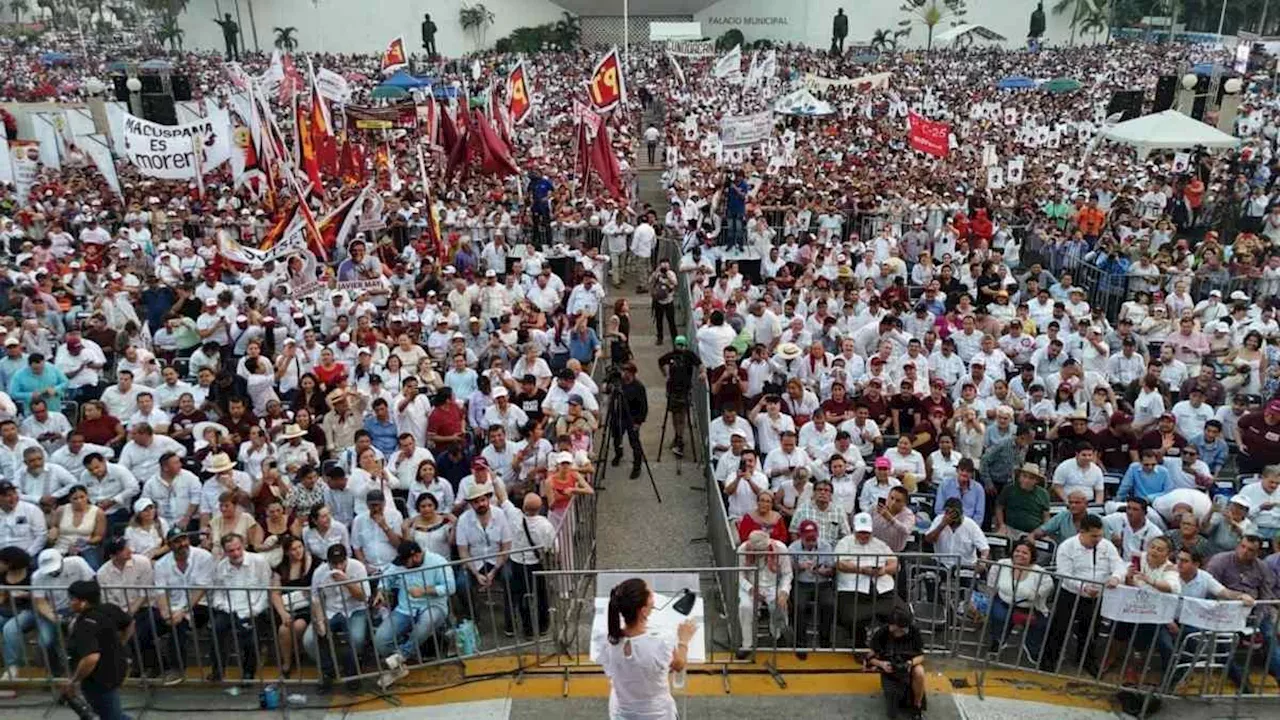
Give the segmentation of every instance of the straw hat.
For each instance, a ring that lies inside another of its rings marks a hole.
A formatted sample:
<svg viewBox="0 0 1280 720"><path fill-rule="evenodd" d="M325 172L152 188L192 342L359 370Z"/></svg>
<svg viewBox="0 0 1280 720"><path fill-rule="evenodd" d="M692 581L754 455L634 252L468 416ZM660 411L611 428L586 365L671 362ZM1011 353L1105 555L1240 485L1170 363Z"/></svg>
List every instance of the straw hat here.
<svg viewBox="0 0 1280 720"><path fill-rule="evenodd" d="M206 464L207 470L215 474L233 470L235 466L234 462L230 458L226 453L216 453L209 458Z"/></svg>
<svg viewBox="0 0 1280 720"><path fill-rule="evenodd" d="M308 433L301 429L299 425L295 424L287 424L280 436L281 439L286 440L303 437Z"/></svg>

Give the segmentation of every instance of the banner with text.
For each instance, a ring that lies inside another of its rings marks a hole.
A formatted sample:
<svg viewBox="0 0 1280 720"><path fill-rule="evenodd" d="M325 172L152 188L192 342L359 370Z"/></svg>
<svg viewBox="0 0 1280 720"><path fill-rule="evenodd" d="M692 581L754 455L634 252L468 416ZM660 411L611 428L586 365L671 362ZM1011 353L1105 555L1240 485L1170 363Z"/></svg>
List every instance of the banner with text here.
<svg viewBox="0 0 1280 720"><path fill-rule="evenodd" d="M812 91L819 92L834 88L855 87L861 91L888 89L891 73L885 72L853 78L842 78L836 79L823 77L812 74L806 74L803 80L803 85Z"/></svg>
<svg viewBox="0 0 1280 720"><path fill-rule="evenodd" d="M727 116L721 120L720 136L721 144L727 148L750 146L766 141L772 134L774 122L772 111L765 111L748 115Z"/></svg>
<svg viewBox="0 0 1280 720"><path fill-rule="evenodd" d="M230 129L225 115L213 116L188 124L169 126L158 124L126 113L124 117L124 155L144 176L174 180L191 180L197 177L197 167L205 174L230 159L231 152ZM193 150L198 137L200 155L198 162Z"/></svg>
<svg viewBox="0 0 1280 720"><path fill-rule="evenodd" d="M1189 598L1184 597L1178 618L1179 623L1192 627L1213 632L1241 632L1246 629L1247 619L1252 609L1239 602L1226 602Z"/></svg>
<svg viewBox="0 0 1280 720"><path fill-rule="evenodd" d="M908 114L909 134L909 144L911 148L938 157L945 157L948 153L950 128L947 123L933 121L912 112Z"/></svg>
<svg viewBox="0 0 1280 720"><path fill-rule="evenodd" d="M1103 617L1114 621L1141 624L1166 624L1173 621L1178 612L1180 596L1131 586L1121 586L1104 591L1100 612Z"/></svg>
<svg viewBox="0 0 1280 720"><path fill-rule="evenodd" d="M666 45L666 50L673 55L693 57L715 57L715 45L713 40L696 40L694 41L668 41Z"/></svg>

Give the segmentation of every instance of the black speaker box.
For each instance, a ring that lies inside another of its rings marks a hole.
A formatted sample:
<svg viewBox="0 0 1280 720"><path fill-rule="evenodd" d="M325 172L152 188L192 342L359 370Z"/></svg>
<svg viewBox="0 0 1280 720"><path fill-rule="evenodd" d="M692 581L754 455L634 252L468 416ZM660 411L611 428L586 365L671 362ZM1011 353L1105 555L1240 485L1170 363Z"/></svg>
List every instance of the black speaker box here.
<svg viewBox="0 0 1280 720"><path fill-rule="evenodd" d="M1142 116L1143 91L1139 90L1114 91L1106 112L1108 117L1119 113L1123 114L1118 121L1122 122Z"/></svg>
<svg viewBox="0 0 1280 720"><path fill-rule="evenodd" d="M141 99L142 115L144 119L160 124L173 126L178 124L175 106L173 98L167 94L142 92Z"/></svg>
<svg viewBox="0 0 1280 720"><path fill-rule="evenodd" d="M1171 108L1175 105L1177 89L1179 85L1179 78L1175 75L1161 75L1157 82L1152 112L1161 112Z"/></svg>

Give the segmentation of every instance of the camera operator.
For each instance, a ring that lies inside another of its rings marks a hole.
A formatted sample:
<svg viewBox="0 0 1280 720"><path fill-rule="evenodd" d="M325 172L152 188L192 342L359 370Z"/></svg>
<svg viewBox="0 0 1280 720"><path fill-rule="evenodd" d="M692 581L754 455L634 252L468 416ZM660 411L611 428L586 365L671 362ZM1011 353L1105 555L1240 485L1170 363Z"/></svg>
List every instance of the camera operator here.
<svg viewBox="0 0 1280 720"><path fill-rule="evenodd" d="M675 350L665 354L658 359L659 368L663 371L666 378L666 409L672 416L674 439L671 447L676 457L684 457L684 434L689 402L693 388L694 373L701 369L701 362L696 353L689 350L687 337L680 335L674 339Z"/></svg>
<svg viewBox="0 0 1280 720"><path fill-rule="evenodd" d="M102 720L121 720L124 716L118 691L127 673L125 644L133 631L133 619L118 606L101 602L101 589L95 580L73 582L68 589L71 609L77 614L70 625L68 647L74 662L73 674L63 686L62 693L71 708L82 718L96 716Z"/></svg>
<svg viewBox="0 0 1280 720"><path fill-rule="evenodd" d="M634 479L640 476L643 452L638 431L648 415L647 388L637 379L637 367L632 361L621 365L620 376L606 378L607 384L606 391L611 394L620 393L621 406L611 405L609 434L614 446L613 467L619 466L622 459L622 435L626 435L632 450L633 464L629 478Z"/></svg>
<svg viewBox="0 0 1280 720"><path fill-rule="evenodd" d="M898 710L908 710L911 720L921 720L925 706L925 694L924 651L923 640L908 611L904 609L896 609L890 615L887 624L873 633L869 641L871 652L865 663L867 670L881 672L881 688L887 704L890 718L896 717Z"/></svg>
<svg viewBox="0 0 1280 720"><path fill-rule="evenodd" d="M745 236L745 218L747 197L751 189L743 171L739 169L731 176L726 176L725 181L727 233L727 245L726 250L742 249Z"/></svg>
<svg viewBox="0 0 1280 720"><path fill-rule="evenodd" d="M675 316L675 293L678 282L677 276L671 267L670 259L662 258L649 278L649 288L657 334L657 344L662 346L664 335L664 318L671 337L675 338L677 334Z"/></svg>

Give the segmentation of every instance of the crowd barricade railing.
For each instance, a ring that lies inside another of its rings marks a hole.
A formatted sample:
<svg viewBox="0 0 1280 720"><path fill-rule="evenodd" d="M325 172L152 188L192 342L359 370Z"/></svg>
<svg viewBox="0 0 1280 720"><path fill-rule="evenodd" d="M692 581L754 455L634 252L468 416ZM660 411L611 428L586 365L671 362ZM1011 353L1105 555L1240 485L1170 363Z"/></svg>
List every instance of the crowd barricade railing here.
<svg viewBox="0 0 1280 720"><path fill-rule="evenodd" d="M1203 274L1190 272L1166 273L1150 276L1135 273L1133 265L1123 268L1112 266L1102 266L1091 260L1082 259L1071 265L1054 268L1052 261L1049 266L1055 273L1072 272L1074 286L1084 289L1091 308L1102 308L1105 316L1113 323L1117 320L1124 303L1134 299L1137 292L1161 290L1167 298L1183 285L1193 305L1207 299L1213 291L1220 291L1224 303L1230 304L1232 293L1241 292L1251 300L1280 294L1280 279L1234 275L1226 271L1214 274Z"/></svg>
<svg viewBox="0 0 1280 720"><path fill-rule="evenodd" d="M537 574L545 570L581 571L594 565L595 510L593 496L578 496L563 510L550 513L556 528L555 542L537 549L539 563L523 564L500 552L413 569L389 565L383 573L359 580L336 574L331 582L316 581L312 587L102 586L102 599L123 608L135 621L127 646L132 681L146 686L201 681L232 684L313 683L322 673L337 682L372 678L388 686L393 665L410 669L493 655L515 656L522 665L534 646L548 639L563 601L582 590L547 586ZM0 683L51 684L68 675L67 639L72 617L66 586L0 586L0 625L15 623L4 635L8 672ZM483 587L467 564L498 566L493 583Z"/></svg>
<svg viewBox="0 0 1280 720"><path fill-rule="evenodd" d="M1237 602L1212 601L1200 606L1209 609L1195 616L1226 621L1227 616L1243 618L1238 628L1199 629L1185 621L1186 600L1150 589L1109 588L1106 583L1055 573L1038 568L1017 568L1021 582L1018 597L1002 598L994 583L1002 580L995 574L1015 572L1010 564L987 565L974 576L969 612L957 617L955 656L978 663L977 686L981 693L989 670L1018 670L1049 674L1115 691L1125 691L1150 698L1154 696L1252 699L1280 697L1266 671L1267 657L1280 658L1274 624L1269 625L1270 637L1261 637L1261 619L1280 610L1280 600L1258 601L1252 611ZM1108 595L1118 594L1115 601L1107 612ZM1125 621L1117 612L1128 613L1133 621ZM1142 622L1138 618L1155 618L1160 622ZM1032 599L1038 590L1043 593L1039 602ZM1280 674L1280 664L1270 664Z"/></svg>

